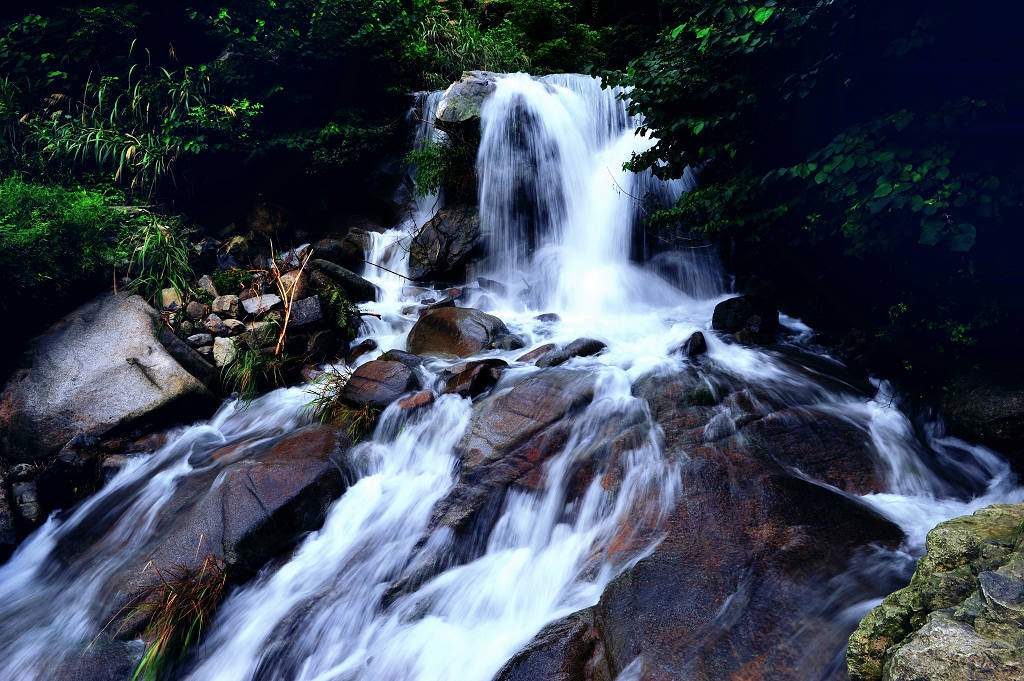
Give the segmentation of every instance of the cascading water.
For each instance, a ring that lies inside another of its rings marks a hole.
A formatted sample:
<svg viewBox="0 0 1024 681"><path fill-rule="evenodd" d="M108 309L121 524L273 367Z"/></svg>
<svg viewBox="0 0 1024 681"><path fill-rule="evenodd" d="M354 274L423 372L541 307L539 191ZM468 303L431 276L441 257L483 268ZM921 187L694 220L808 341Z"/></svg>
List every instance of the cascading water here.
<svg viewBox="0 0 1024 681"><path fill-rule="evenodd" d="M592 336L608 342L607 352L565 365L591 378L593 399L574 419L558 454L548 461L535 488L515 488L499 499L492 528L461 547L449 528L431 526L435 506L454 486L459 465L457 446L473 417L472 402L449 394L409 417L393 406L385 411L373 437L348 452L357 479L331 508L322 529L309 535L293 553L229 596L182 678L199 681L489 680L516 651L549 622L596 603L610 580L655 548L662 536L658 524L680 496L683 459L668 457L647 402L632 395L640 377L686 369L690 362L669 351L695 330L706 331L709 361L719 376L747 383L782 404L816 409L854 425L874 444L887 491L859 497L901 526L908 538L899 551L881 549L862 557L861 571L902 573L923 547L923 533L937 522L993 502L1024 500L1005 460L991 452L929 431L922 441L879 383L877 398L865 399L774 352L727 342L708 332L713 307L728 295L710 250L682 251L646 266L631 261L636 227L648 196L670 202L693 182L666 183L624 172L621 164L653 141L636 135L622 100L586 76L560 75L537 79L517 74L503 77L484 106L478 166L480 208L488 256L479 271L503 282L505 294L466 287L467 303L499 316L531 345ZM122 471L104 490L63 519L50 519L0 570L0 677L17 681L44 679L63 658L77 655L103 625L112 577L124 567L120 547L147 541L158 526L153 519L176 487L209 463L203 454L230 443L273 437L305 424L301 389L272 392L243 411L229 403L210 422L176 432L166 447ZM384 349L400 348L418 313L413 305L432 294L406 283L408 239L436 210L441 197L427 197L401 226L372 237L365 274L382 292L363 331ZM837 635L808 637L809 681L842 657L841 638L881 593L868 593L852 579L837 582L830 602L820 604ZM621 483L605 489L600 470L582 490L569 490L570 471L602 445L606 425L622 419L639 432L622 455ZM538 370L515 359L522 351L484 353L512 364L492 393L501 394ZM67 562L60 545L82 531L96 539L78 561ZM738 428L727 406L717 406L705 434ZM797 320L783 320L793 332L788 349L813 353ZM624 668L619 679L642 678L640 659ZM746 584L719 612L723 628ZM425 119L437 108L440 92L424 98ZM408 574L426 574L394 592L388 590ZM417 144L435 135L433 126L421 124ZM447 363L429 359L424 378ZM654 531L629 534L638 524ZM552 311L557 321L535 319Z"/></svg>

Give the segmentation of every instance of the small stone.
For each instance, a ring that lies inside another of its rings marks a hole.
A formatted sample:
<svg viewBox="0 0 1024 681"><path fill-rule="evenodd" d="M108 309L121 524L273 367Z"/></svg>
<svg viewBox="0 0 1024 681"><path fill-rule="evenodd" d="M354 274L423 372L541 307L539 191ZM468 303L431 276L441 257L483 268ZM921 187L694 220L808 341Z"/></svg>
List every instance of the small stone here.
<svg viewBox="0 0 1024 681"><path fill-rule="evenodd" d="M536 362L536 366L543 368L557 366L562 364L575 357L588 357L601 353L607 346L602 341L588 338L578 338L562 348L547 353Z"/></svg>
<svg viewBox="0 0 1024 681"><path fill-rule="evenodd" d="M517 362L533 362L545 354L558 348L554 343L547 343L536 348L516 359Z"/></svg>
<svg viewBox="0 0 1024 681"><path fill-rule="evenodd" d="M448 289L446 293L448 298L452 299L453 301L461 299L463 296L463 292L461 288L453 287Z"/></svg>
<svg viewBox="0 0 1024 681"><path fill-rule="evenodd" d="M202 346L196 349L198 353L208 360L212 359L213 353L213 345Z"/></svg>
<svg viewBox="0 0 1024 681"><path fill-rule="evenodd" d="M223 317L234 318L241 316L241 302L238 296L234 295L226 295L215 298L211 306L212 312Z"/></svg>
<svg viewBox="0 0 1024 681"><path fill-rule="evenodd" d="M189 336L187 339L188 344L195 348L199 348L213 344L214 340L212 335L207 333L200 333Z"/></svg>
<svg viewBox="0 0 1024 681"><path fill-rule="evenodd" d="M198 279L198 286L215 298L219 297L219 294L211 278L207 275L204 275Z"/></svg>
<svg viewBox="0 0 1024 681"><path fill-rule="evenodd" d="M268 311L281 304L281 298L275 294L264 294L242 301L242 304L246 313L250 315L256 315Z"/></svg>
<svg viewBox="0 0 1024 681"><path fill-rule="evenodd" d="M183 303L179 294L174 288L166 288L161 291L161 303L163 309L177 309L181 307Z"/></svg>
<svg viewBox="0 0 1024 681"><path fill-rule="evenodd" d="M17 482L12 485L12 490L14 498L14 503L20 514L25 520L34 525L40 521L42 516L41 508L39 502L36 484L33 480L32 481Z"/></svg>
<svg viewBox="0 0 1024 681"><path fill-rule="evenodd" d="M509 334L500 338L493 343L492 344L492 348L508 351L524 348L526 344L524 340L521 336L514 334Z"/></svg>
<svg viewBox="0 0 1024 681"><path fill-rule="evenodd" d="M179 327L179 331L177 335L186 337L192 335L195 331L195 327L194 323L188 320L183 320Z"/></svg>
<svg viewBox="0 0 1024 681"><path fill-rule="evenodd" d="M407 412L415 410L430 404L434 402L435 398L434 394L430 390L426 390L417 393L398 402L398 406L403 412Z"/></svg>
<svg viewBox="0 0 1024 681"><path fill-rule="evenodd" d="M673 349L671 353L680 353L690 358L698 356L707 352L707 346L706 339L702 332L696 331L681 345Z"/></svg>
<svg viewBox="0 0 1024 681"><path fill-rule="evenodd" d="M315 323L321 321L323 317L319 296L314 295L310 297L299 300L292 303L289 320L289 327L299 327Z"/></svg>
<svg viewBox="0 0 1024 681"><path fill-rule="evenodd" d="M221 337L215 339L213 346L213 356L216 366L223 367L231 363L235 358L237 354L237 347L232 339Z"/></svg>
<svg viewBox="0 0 1024 681"><path fill-rule="evenodd" d="M245 323L237 319L226 319L223 323L227 330L228 336L236 336L246 332L246 327Z"/></svg>
<svg viewBox="0 0 1024 681"><path fill-rule="evenodd" d="M546 323L550 323L557 322L561 319L559 315L555 313L544 313L533 318L539 321Z"/></svg>
<svg viewBox="0 0 1024 681"><path fill-rule="evenodd" d="M8 474L10 478L13 482L18 482L33 479L36 474L36 467L29 463L19 463L10 467Z"/></svg>
<svg viewBox="0 0 1024 681"><path fill-rule="evenodd" d="M365 339L358 344L351 348L346 358L346 363L351 365L362 356L367 353L378 348L378 344L376 340L372 339Z"/></svg>
<svg viewBox="0 0 1024 681"><path fill-rule="evenodd" d="M292 300L295 301L307 298L309 294L309 279L305 272L301 272L296 270L281 275L280 280L283 289L286 293L290 293L294 285L294 293L290 295Z"/></svg>
<svg viewBox="0 0 1024 681"><path fill-rule="evenodd" d="M315 365L309 364L308 365L304 365L300 371L300 375L305 382L311 383L321 376L325 375L326 372Z"/></svg>
<svg viewBox="0 0 1024 681"><path fill-rule="evenodd" d="M204 323L204 327L212 334L217 335L224 335L228 333L228 329L219 316L215 314L211 314Z"/></svg>
<svg viewBox="0 0 1024 681"><path fill-rule="evenodd" d="M187 304L186 311L187 316L194 320L201 319L206 313L206 307L201 303L197 301L192 301Z"/></svg>

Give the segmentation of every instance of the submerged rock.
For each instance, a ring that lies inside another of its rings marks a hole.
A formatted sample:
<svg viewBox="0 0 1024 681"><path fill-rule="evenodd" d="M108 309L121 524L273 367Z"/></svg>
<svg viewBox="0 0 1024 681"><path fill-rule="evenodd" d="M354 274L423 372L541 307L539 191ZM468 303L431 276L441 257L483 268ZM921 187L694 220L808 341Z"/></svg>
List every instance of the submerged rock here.
<svg viewBox="0 0 1024 681"><path fill-rule="evenodd" d="M0 395L0 457L12 462L37 460L53 454L79 432L98 435L160 411L186 419L205 409L213 398L203 384L181 366L157 339L158 313L137 295L129 297L104 295L74 311L32 342L28 357L31 367L15 372Z"/></svg>
<svg viewBox="0 0 1024 681"><path fill-rule="evenodd" d="M451 307L433 310L421 317L410 331L407 340L407 348L414 354L464 358L475 354L491 346L492 343L509 334L507 327L500 319L473 308L457 308Z"/></svg>
<svg viewBox="0 0 1024 681"><path fill-rule="evenodd" d="M278 438L233 442L191 463L197 470L179 483L172 496L162 507L149 540L141 546L124 546L125 555L119 557L122 567L100 587L111 616L125 617L124 605L132 603L160 578L148 564L163 571L182 566L195 571L209 555L225 564L229 579L236 582L250 578L269 560L290 548L306 533L320 527L330 505L346 488L351 474L346 455L351 442L344 429L319 424L305 427ZM94 508L91 517L82 520L80 532L64 537L55 551L68 563L94 560L92 545L108 530L109 515L118 509ZM117 635L130 638L138 632L133 621ZM111 631L118 631L119 622L114 620Z"/></svg>

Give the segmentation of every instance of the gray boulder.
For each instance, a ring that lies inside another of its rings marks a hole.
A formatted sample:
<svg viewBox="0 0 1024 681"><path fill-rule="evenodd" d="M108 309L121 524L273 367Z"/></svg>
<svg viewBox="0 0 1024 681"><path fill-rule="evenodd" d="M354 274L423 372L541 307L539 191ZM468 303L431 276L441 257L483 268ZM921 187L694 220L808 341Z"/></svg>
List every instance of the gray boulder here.
<svg viewBox="0 0 1024 681"><path fill-rule="evenodd" d="M202 383L180 365L156 338L160 315L141 298L104 295L74 311L32 342L28 355L29 367L15 372L0 395L0 456L12 462L37 460L52 455L78 433L101 434L160 411L177 411L191 415L213 397Z"/></svg>
<svg viewBox="0 0 1024 681"><path fill-rule="evenodd" d="M484 100L496 90L498 80L504 76L500 74L486 71L469 71L463 73L462 78L448 87L438 105L436 116L437 120L443 123L461 123L479 117Z"/></svg>

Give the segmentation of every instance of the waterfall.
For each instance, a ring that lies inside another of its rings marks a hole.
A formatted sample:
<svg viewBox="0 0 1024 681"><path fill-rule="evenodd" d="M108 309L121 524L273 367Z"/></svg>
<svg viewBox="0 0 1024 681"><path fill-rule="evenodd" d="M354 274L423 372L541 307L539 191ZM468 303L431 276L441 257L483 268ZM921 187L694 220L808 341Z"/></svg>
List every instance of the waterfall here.
<svg viewBox="0 0 1024 681"><path fill-rule="evenodd" d="M461 302L498 314L530 347L588 336L608 343L603 355L570 360L567 370L592 382L592 399L578 413L533 486L516 486L495 498L490 531L459 540L448 527L432 525L437 503L456 488L460 472L459 445L481 403L447 394L409 416L393 405L384 411L374 434L348 451L355 480L329 510L323 526L247 583L232 590L180 677L192 681L487 681L546 624L596 603L613 579L656 549L666 533L658 526L684 493L681 472L691 453L667 453L650 404L633 394L639 379L694 368L672 349L696 330L706 333L708 365L716 380L756 386L750 398L819 410L858 428L877 450L886 491L856 497L898 524L908 536L901 550L873 552L858 569L865 573L903 573L923 548L924 532L939 521L991 503L1024 500L1006 461L996 453L944 436L938 423L921 437L879 381L873 398L827 381L783 353L819 354L799 320L782 319L793 333L780 350L749 347L719 337L709 329L712 311L729 293L713 249L696 240L690 248L648 248L646 261L637 262L635 243L650 201L664 205L695 185L692 175L672 183L621 169L631 155L649 149L655 139L638 134L621 94L584 75L502 77L483 107L478 169L481 222L488 255L478 270L503 285L488 292L470 283ZM278 437L308 423L303 406L311 397L300 387L270 392L247 407L229 401L210 421L174 431L160 451L134 460L94 497L38 529L0 570L0 677L14 681L38 681L81 652L106 624L118 577L160 529L159 516L176 490L221 465L209 454L220 448ZM408 218L384 233L371 235L364 274L381 292L360 332L385 350L402 349L421 302L438 294L406 282L409 240L437 211L443 196L415 200ZM602 467L582 489L570 490L571 472L606 443L608 423L627 422L633 437L623 442L618 485L602 485ZM840 637L876 598L851 571L822 610L842 611L829 622ZM516 360L525 350L483 352L512 364L492 393L500 396L539 370ZM430 123L442 93L420 96L414 146L442 139ZM729 406L716 404L706 434L739 430ZM819 671L842 656L842 645L826 637L806 655L821 657ZM421 370L429 386L448 361L430 358ZM626 666L619 679L642 678L640 661ZM68 544L85 544L70 560Z"/></svg>

